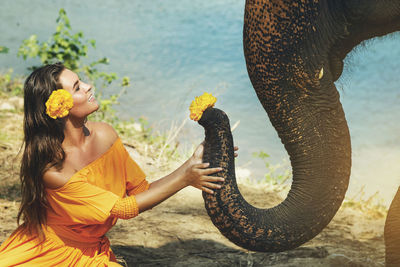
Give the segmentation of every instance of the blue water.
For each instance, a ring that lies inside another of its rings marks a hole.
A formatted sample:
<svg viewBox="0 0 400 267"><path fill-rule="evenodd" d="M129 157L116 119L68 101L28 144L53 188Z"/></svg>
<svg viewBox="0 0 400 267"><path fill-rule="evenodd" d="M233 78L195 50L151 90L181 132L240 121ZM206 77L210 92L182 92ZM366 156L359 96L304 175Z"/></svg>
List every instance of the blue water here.
<svg viewBox="0 0 400 267"><path fill-rule="evenodd" d="M265 170L263 162L252 157L252 153L262 150L270 154L272 163L277 164L288 157L256 96L247 75L242 46L242 36L244 1L223 0L215 1L186 0L118 1L83 1L39 0L35 1L21 0L3 0L0 12L0 44L10 48L9 55L0 55L0 69L13 68L16 73L27 74L26 67L38 63L37 59L24 61L16 56L19 45L32 34L37 34L39 40L44 41L55 31L55 22L60 8L65 8L74 31L83 30L85 37L97 40L97 49L88 51L92 59L108 56L110 63L104 70L130 76L132 80L132 86L122 99L119 108L120 116L124 118L145 116L156 129L167 129L174 122L178 124L188 116L188 107L192 99L207 90L218 97L217 107L226 111L231 120L231 124L241 121L234 133L235 143L241 148L236 165L250 169L255 177L261 178ZM400 36L395 34L388 37L373 40L350 54L346 59L344 74L336 84L340 92L352 138L353 152L353 164L351 181L348 196L352 196L364 185L367 196L379 190L387 205L400 183L400 80ZM202 128L191 121L186 123L179 138L186 145L198 144L203 137ZM116 92L119 88L114 88L109 92Z"/></svg>

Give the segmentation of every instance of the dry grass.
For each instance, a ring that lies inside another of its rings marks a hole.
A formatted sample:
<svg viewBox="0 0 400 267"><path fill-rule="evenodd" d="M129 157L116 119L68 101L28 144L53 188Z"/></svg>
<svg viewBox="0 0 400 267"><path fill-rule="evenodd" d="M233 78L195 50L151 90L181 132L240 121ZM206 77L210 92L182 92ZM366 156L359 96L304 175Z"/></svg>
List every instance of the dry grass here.
<svg viewBox="0 0 400 267"><path fill-rule="evenodd" d="M19 188L19 167L21 154L19 153L22 142L22 119L23 117L21 112L13 111L0 111L0 166L0 198L11 200L19 199L20 195Z"/></svg>

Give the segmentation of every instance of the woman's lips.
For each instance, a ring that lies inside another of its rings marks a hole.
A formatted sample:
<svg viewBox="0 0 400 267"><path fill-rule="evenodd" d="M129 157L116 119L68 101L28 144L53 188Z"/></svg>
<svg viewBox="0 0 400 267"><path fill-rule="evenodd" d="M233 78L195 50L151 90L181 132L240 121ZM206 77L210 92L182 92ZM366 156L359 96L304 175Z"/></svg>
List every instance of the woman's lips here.
<svg viewBox="0 0 400 267"><path fill-rule="evenodd" d="M95 98L94 94L91 94L88 100L88 102L94 102L92 101L96 99Z"/></svg>
<svg viewBox="0 0 400 267"><path fill-rule="evenodd" d="M96 100L95 97L95 90L96 89L92 88L90 90L91 93L88 99L88 102L92 102Z"/></svg>

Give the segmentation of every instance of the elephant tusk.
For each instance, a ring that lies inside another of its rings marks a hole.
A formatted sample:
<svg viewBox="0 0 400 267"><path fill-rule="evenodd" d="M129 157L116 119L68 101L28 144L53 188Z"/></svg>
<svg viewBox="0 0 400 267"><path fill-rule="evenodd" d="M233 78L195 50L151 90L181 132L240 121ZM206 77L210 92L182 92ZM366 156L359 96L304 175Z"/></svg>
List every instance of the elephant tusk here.
<svg viewBox="0 0 400 267"><path fill-rule="evenodd" d="M239 120L232 126L231 131L232 132L239 126L240 122L240 120Z"/></svg>
<svg viewBox="0 0 400 267"><path fill-rule="evenodd" d="M318 76L319 80L322 79L324 72L323 71L323 67L322 67L319 73L319 78Z"/></svg>

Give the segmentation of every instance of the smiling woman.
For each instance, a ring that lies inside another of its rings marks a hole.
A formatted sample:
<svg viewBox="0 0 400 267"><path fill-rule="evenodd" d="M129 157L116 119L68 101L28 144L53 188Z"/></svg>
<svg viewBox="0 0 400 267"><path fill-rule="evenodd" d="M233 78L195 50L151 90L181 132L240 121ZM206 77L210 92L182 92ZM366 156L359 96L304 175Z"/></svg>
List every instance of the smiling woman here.
<svg viewBox="0 0 400 267"><path fill-rule="evenodd" d="M99 106L94 96L93 87L90 85L81 81L80 80L77 74L66 68L61 74L59 79L61 84L63 84L65 90L71 93L73 100L74 104L70 111L70 116L75 117L84 117L89 114L97 110Z"/></svg>
<svg viewBox="0 0 400 267"><path fill-rule="evenodd" d="M220 168L207 168L209 163L202 163L203 145L199 146L191 157L176 170L170 174L150 184L146 180L145 175L140 168L130 157L113 128L105 123L87 121L87 116L99 109L91 85L82 82L74 72L65 68L61 63L40 67L28 77L24 86L24 138L25 146L22 159L20 175L22 199L18 217L24 221L0 247L0 266L30 265L35 266L119 266L109 244L106 234L116 222L118 218L129 219L165 200L180 190L190 185L211 194L221 187L215 182L222 182L223 178L210 175L222 170Z"/></svg>

